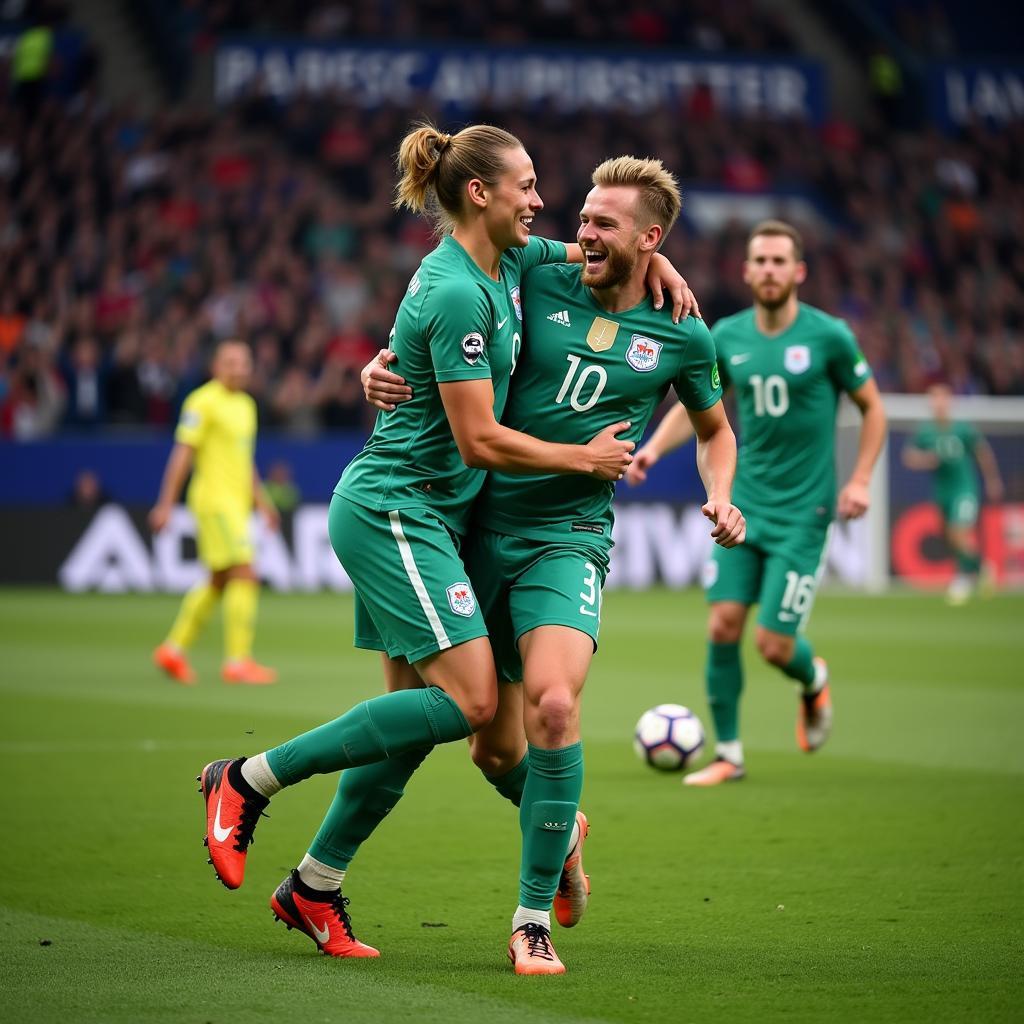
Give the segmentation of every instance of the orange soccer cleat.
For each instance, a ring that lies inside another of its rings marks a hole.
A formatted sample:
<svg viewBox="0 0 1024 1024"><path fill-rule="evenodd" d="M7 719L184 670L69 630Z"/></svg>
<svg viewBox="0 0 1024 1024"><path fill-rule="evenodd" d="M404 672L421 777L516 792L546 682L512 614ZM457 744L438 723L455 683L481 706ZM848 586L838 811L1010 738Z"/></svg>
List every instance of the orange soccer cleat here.
<svg viewBox="0 0 1024 1024"><path fill-rule="evenodd" d="M230 684L253 685L269 685L275 683L278 677L276 670L260 664L251 659L242 659L225 662L223 666L221 675L224 682Z"/></svg>
<svg viewBox="0 0 1024 1024"><path fill-rule="evenodd" d="M270 903L275 919L283 921L289 929L295 928L309 936L324 954L335 957L371 958L380 957L379 951L355 938L347 910L349 900L338 891L332 894L319 893L304 884L294 868L271 897Z"/></svg>
<svg viewBox="0 0 1024 1024"><path fill-rule="evenodd" d="M564 974L567 970L554 950L548 929L535 923L529 923L513 932L509 942L508 955L517 975L545 975Z"/></svg>
<svg viewBox="0 0 1024 1024"><path fill-rule="evenodd" d="M194 685L196 681L196 675L182 650L167 643L163 643L154 650L152 657L154 664L158 667L170 678L183 685Z"/></svg>
<svg viewBox="0 0 1024 1024"><path fill-rule="evenodd" d="M553 907L557 921L564 928L574 927L581 919L586 909L590 890L589 876L584 873L582 861L582 849L589 830L588 820L582 811L578 811L576 817L579 828L579 837L575 847L570 850L565 860L554 901Z"/></svg>
<svg viewBox="0 0 1024 1024"><path fill-rule="evenodd" d="M238 758L233 760L218 760L207 765L197 779L201 784L200 791L204 797L207 813L207 831L204 843L209 849L209 861L214 867L218 878L228 889L238 889L243 882L247 849L252 842L254 829L269 800L253 790L241 776L240 768L245 758Z"/></svg>
<svg viewBox="0 0 1024 1024"><path fill-rule="evenodd" d="M825 743L831 732L833 721L833 708L830 695L827 666L824 659L816 657L814 661L817 680L821 684L819 689L811 694L800 694L796 727L796 737L798 745L805 752L814 752Z"/></svg>
<svg viewBox="0 0 1024 1024"><path fill-rule="evenodd" d="M739 781L745 778L745 771L742 765L737 765L723 758L717 758L701 770L686 775L683 780L684 784L689 786L706 787L718 785L727 782Z"/></svg>

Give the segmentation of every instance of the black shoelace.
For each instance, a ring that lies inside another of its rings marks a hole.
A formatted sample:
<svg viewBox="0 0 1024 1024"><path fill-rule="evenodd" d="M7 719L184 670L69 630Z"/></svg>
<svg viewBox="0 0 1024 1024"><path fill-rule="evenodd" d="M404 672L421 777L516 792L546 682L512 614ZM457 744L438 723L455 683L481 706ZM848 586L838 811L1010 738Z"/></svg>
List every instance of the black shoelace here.
<svg viewBox="0 0 1024 1024"><path fill-rule="evenodd" d="M551 944L549 931L536 923L527 923L524 928L525 936L527 940L528 950L531 957L538 957L554 962L555 956Z"/></svg>
<svg viewBox="0 0 1024 1024"><path fill-rule="evenodd" d="M254 842L253 832L260 817L270 817L262 812L268 801L257 801L247 797L243 802L236 835L236 842L234 848L239 853L245 853L249 845Z"/></svg>
<svg viewBox="0 0 1024 1024"><path fill-rule="evenodd" d="M355 941L352 929L349 915L346 909L350 902L349 898L342 895L340 889L335 896L331 899L330 905L346 932L349 939Z"/></svg>

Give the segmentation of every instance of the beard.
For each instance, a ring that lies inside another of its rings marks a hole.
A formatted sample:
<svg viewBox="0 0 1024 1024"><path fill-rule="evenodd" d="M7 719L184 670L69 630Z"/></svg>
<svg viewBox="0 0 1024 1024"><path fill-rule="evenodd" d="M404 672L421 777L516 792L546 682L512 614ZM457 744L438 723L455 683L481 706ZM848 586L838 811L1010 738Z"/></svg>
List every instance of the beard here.
<svg viewBox="0 0 1024 1024"><path fill-rule="evenodd" d="M754 290L757 303L766 309L773 312L787 303L795 288L795 284L791 281L787 286L779 283L774 283L775 294L770 297L764 295L764 286L759 287Z"/></svg>
<svg viewBox="0 0 1024 1024"><path fill-rule="evenodd" d="M584 262L582 270L582 283L588 287L600 290L618 286L628 281L637 265L638 255L635 251L617 250L609 249L604 263L596 271L591 272L588 264Z"/></svg>

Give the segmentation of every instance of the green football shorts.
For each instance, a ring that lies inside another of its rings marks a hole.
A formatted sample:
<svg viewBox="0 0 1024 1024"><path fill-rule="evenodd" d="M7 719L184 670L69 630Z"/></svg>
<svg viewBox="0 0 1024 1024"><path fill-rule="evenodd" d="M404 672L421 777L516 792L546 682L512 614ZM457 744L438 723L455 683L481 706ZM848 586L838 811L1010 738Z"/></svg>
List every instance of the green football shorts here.
<svg viewBox="0 0 1024 1024"><path fill-rule="evenodd" d="M607 554L592 546L540 541L478 529L465 540L465 561L481 605L490 636L499 681L516 682L522 680L522 664L518 649L519 638L540 625L560 625L578 629L592 638L596 652L600 625L601 593L608 567Z"/></svg>
<svg viewBox="0 0 1024 1024"><path fill-rule="evenodd" d="M335 493L330 504L328 520L329 535L336 554L353 583L357 595L355 646L385 651L391 657L404 656L410 663L488 633L459 551L459 538L428 509L418 508L376 512Z"/></svg>
<svg viewBox="0 0 1024 1024"><path fill-rule="evenodd" d="M703 583L709 603L735 601L748 606L759 602L758 624L771 631L791 636L803 631L809 618L815 596L822 574L830 529L828 525L812 524L781 524L762 518L748 516L745 542L733 548L715 546L703 572Z"/></svg>
<svg viewBox="0 0 1024 1024"><path fill-rule="evenodd" d="M977 494L970 491L962 491L949 495L940 495L937 500L944 521L948 526L961 527L972 527L976 524L979 513L979 502Z"/></svg>

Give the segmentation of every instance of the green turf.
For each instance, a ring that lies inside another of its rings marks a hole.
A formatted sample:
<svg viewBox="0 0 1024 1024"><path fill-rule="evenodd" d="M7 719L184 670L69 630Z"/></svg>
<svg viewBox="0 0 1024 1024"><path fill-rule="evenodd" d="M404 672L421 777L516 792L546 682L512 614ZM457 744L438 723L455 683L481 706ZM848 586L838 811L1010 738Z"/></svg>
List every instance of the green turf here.
<svg viewBox="0 0 1024 1024"><path fill-rule="evenodd" d="M1024 762L1024 598L1004 597L951 611L936 597L823 597L810 634L833 667L838 728L826 751L808 758L793 746L793 689L747 654L748 692L743 712L750 779L740 785L695 792L638 764L630 748L631 727L644 708L663 701L687 702L702 714L703 604L696 593L607 594L602 642L585 698L586 806L593 826L586 859L595 892L586 920L574 932L554 932L569 975L552 979L516 979L503 956L517 893L518 834L515 813L475 776L462 743L436 752L410 785L407 798L356 860L346 885L358 935L384 950L380 961L332 961L317 955L310 941L273 923L265 901L317 828L335 781L320 777L280 796L260 827L243 890L230 894L215 882L201 845L204 813L192 778L211 757L259 751L379 690L376 660L349 647L351 602L331 595L264 598L258 652L281 669L281 684L262 690L223 687L217 680L219 627L212 627L195 656L203 681L195 690L168 685L147 662L177 603L166 597L122 598L0 591L0 756L3 838L0 848L0 1019L15 1021L260 1021L524 1020L534 1022L1005 1021L1020 1020Z"/></svg>

